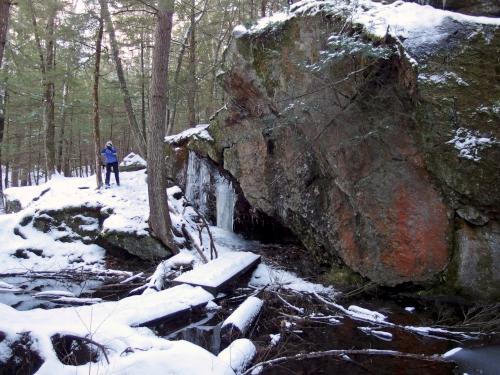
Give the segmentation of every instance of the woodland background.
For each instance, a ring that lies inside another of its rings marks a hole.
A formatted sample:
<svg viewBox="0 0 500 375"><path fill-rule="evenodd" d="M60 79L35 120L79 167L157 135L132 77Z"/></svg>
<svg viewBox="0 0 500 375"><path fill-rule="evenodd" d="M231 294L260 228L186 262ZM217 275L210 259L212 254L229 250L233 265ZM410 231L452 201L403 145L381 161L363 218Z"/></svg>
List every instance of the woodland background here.
<svg viewBox="0 0 500 375"><path fill-rule="evenodd" d="M47 149L53 148L55 169L66 176L86 176L95 173L95 154L93 150L93 88L96 71L96 42L99 37L101 14L98 0L19 0L11 4L9 26L0 75L0 157L2 188L38 184L46 181ZM206 123L214 112L225 104L224 92L217 83L217 76L225 63L225 51L231 41L233 26L249 23L257 17L268 16L288 5L291 1L283 0L179 0L175 2L168 80L168 103L165 133L172 134L198 123ZM154 1L125 0L121 1L107 1L118 40L120 53L136 119L145 135L150 105L149 92L152 64L153 34L156 21ZM137 150L125 110L109 42L109 35L104 28L99 78L99 122L101 144L110 138L118 149L120 158ZM53 132L54 145L43 146L47 131Z"/></svg>

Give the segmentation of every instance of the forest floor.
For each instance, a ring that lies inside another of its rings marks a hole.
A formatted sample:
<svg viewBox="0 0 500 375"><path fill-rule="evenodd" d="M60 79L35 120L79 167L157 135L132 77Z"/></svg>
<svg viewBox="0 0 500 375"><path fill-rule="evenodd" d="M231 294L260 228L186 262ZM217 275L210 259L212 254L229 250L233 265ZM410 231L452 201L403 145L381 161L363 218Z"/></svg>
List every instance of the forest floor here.
<svg viewBox="0 0 500 375"><path fill-rule="evenodd" d="M463 306L424 300L376 289L353 295L343 294L331 287L300 278L287 267L290 262L287 245L264 245L216 227L210 228L220 259L238 251L261 254L262 262L230 289L214 295L198 287L174 284L173 280L190 268L200 267L203 263L197 251L182 249L176 267L173 260L156 263L147 262L131 256L126 258L107 253L99 246L81 242L61 242L61 233L44 233L29 225L19 227L22 219L41 209L58 209L69 206L108 207L113 213L103 224L103 229L121 227L136 233L147 230L147 190L144 171L122 173L122 186L104 190L94 190L94 178L57 178L46 185L13 189L6 193L21 202L22 210L18 213L0 215L0 317L0 374L18 373L29 374L107 374L162 374L168 369L170 374L223 374L244 373L244 368L261 363L246 373L291 374L328 374L337 372L353 374L397 373L439 374L451 372L493 374L500 366L500 339L494 328L481 330L481 317L495 317L498 311L476 310L459 311ZM245 334L254 347L237 356L235 347L230 361L221 351L228 344L221 333L221 325L246 299L257 297L264 303ZM173 224L192 223L194 214L181 200L172 198L180 189L175 187L169 190ZM209 244L208 232L202 234L202 243Z"/></svg>

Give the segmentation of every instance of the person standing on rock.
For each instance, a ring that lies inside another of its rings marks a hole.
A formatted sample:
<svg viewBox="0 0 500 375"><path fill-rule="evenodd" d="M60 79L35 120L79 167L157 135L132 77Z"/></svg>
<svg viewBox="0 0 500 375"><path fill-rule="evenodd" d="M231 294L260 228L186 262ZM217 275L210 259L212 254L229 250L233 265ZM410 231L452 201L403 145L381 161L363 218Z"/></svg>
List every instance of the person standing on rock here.
<svg viewBox="0 0 500 375"><path fill-rule="evenodd" d="M110 187L110 178L111 170L113 170L117 186L120 186L119 175L118 162L117 155L117 151L110 140L106 142L105 148L101 152L101 153L105 159L106 172L105 185L106 189Z"/></svg>

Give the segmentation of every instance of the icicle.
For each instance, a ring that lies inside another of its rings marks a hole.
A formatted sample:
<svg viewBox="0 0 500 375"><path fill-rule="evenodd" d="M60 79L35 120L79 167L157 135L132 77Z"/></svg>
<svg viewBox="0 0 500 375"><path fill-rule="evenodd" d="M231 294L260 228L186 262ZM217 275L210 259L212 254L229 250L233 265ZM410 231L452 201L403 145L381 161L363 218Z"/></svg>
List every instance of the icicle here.
<svg viewBox="0 0 500 375"><path fill-rule="evenodd" d="M208 193L210 190L210 176L209 169L205 162L194 153L191 150L189 153L186 183L186 198L194 205L195 205L202 214L207 214L208 210L207 204L208 198Z"/></svg>
<svg viewBox="0 0 500 375"><path fill-rule="evenodd" d="M233 231L234 215L234 209L236 202L236 194L231 182L227 180L222 176L217 179L216 190L216 194L217 226L221 228L226 230Z"/></svg>

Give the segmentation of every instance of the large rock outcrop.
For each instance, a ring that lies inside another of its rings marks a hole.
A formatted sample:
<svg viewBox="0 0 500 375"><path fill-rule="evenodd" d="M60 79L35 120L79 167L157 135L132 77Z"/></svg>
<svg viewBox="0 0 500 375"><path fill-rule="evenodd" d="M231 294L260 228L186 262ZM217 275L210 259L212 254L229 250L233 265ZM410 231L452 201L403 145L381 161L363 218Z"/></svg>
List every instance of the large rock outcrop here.
<svg viewBox="0 0 500 375"><path fill-rule="evenodd" d="M357 16L364 25L348 22L349 13L316 3L312 12L285 17L286 21L248 30L240 29L228 55L227 71L220 78L229 98L226 111L220 113L209 129L215 143L209 146L192 146L228 171L238 182L245 197L254 209L273 217L297 235L320 266L318 273L339 262L381 285L395 285L406 282L426 283L447 280L448 291L488 298L500 295L495 262L500 244L498 236L498 219L500 211L500 154L498 56L500 49L500 27L456 19L445 15L440 22L433 21L432 30L404 34L405 40L393 32L383 36L370 31L369 22ZM493 286L483 293L477 291L485 282Z"/></svg>

